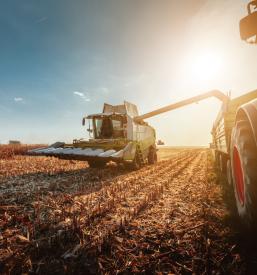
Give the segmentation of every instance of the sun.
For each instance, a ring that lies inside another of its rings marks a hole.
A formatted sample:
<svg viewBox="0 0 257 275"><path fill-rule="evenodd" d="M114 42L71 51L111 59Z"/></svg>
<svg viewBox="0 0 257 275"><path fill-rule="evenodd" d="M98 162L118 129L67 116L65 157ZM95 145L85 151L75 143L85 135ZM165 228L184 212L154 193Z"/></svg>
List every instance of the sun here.
<svg viewBox="0 0 257 275"><path fill-rule="evenodd" d="M223 67L224 67L222 55L216 52L212 51L206 51L206 52L195 54L190 58L189 65L190 73L193 80L198 82L201 81L205 82L208 81L216 79L222 76Z"/></svg>

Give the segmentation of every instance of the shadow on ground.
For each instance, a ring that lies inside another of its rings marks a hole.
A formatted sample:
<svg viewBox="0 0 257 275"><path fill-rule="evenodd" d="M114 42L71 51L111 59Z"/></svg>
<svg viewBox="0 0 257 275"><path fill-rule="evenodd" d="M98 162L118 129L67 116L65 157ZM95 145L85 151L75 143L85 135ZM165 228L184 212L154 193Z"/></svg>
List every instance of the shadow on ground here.
<svg viewBox="0 0 257 275"><path fill-rule="evenodd" d="M228 236L227 242L234 243L235 253L238 253L237 257L238 257L242 264L242 266L240 274L257 274L257 231L250 231L245 228L241 222L240 218L238 214L234 194L233 186L228 184L226 177L226 175L222 175L216 168L217 178L217 183L221 185L222 197L228 211L228 214L224 220L224 224L228 226L231 230Z"/></svg>

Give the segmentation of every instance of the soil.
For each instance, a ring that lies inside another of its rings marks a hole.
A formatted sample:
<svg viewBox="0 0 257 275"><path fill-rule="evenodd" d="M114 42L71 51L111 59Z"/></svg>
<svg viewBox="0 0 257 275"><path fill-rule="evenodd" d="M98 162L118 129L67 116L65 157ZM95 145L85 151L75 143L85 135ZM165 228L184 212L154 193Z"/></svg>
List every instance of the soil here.
<svg viewBox="0 0 257 275"><path fill-rule="evenodd" d="M256 253L255 245L246 241L241 229L234 207L232 191L223 178L217 175L211 152L207 149L199 148L165 148L159 150L159 160L157 164L146 166L136 171L130 171L121 166L110 164L104 169L90 169L85 162L69 161L42 157L20 156L0 160L0 272L5 274L134 274L254 274Z"/></svg>

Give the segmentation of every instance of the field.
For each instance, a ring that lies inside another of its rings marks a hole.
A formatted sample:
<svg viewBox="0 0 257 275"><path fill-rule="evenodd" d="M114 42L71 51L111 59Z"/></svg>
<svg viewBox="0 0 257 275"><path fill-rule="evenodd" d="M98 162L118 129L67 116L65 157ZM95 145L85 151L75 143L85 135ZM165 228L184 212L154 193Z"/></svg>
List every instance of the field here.
<svg viewBox="0 0 257 275"><path fill-rule="evenodd" d="M137 171L131 171L111 163L107 168L100 170L89 168L86 162L69 161L52 158L25 156L18 152L0 160L0 273L13 274L129 274L133 273L158 274L244 274L247 266L244 254L246 248L239 245L238 233L231 223L237 221L224 201L224 197L228 197L226 187L218 183L211 152L207 149L199 148L167 148L159 149L159 160L156 165L144 167Z"/></svg>

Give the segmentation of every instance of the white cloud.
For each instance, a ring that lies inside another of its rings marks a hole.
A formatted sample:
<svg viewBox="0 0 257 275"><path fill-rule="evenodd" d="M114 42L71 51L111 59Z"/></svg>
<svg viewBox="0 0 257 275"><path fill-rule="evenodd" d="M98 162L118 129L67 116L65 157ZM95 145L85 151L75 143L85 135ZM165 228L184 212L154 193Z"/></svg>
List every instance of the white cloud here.
<svg viewBox="0 0 257 275"><path fill-rule="evenodd" d="M84 96L84 94L80 92L76 91L72 93L74 93L74 94L79 96L82 97Z"/></svg>
<svg viewBox="0 0 257 275"><path fill-rule="evenodd" d="M46 16L42 17L37 20L36 19L36 23L41 23L47 20L48 18L49 17L44 17Z"/></svg>
<svg viewBox="0 0 257 275"><path fill-rule="evenodd" d="M82 99L87 102L91 101L89 97L82 92L76 91L74 91L73 94L80 97Z"/></svg>
<svg viewBox="0 0 257 275"><path fill-rule="evenodd" d="M16 102L21 102L25 100L21 97L15 97L14 100Z"/></svg>

